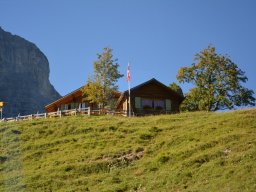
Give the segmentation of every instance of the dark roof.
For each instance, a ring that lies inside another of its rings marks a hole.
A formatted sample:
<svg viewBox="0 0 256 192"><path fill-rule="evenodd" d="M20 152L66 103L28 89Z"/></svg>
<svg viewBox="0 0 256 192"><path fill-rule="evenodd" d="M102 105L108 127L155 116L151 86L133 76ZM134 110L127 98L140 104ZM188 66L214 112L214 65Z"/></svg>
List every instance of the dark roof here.
<svg viewBox="0 0 256 192"><path fill-rule="evenodd" d="M56 100L53 102L45 106L45 108L49 107L49 106L58 102L69 96L78 92L78 91L82 91L80 90L84 87L83 86L75 90L70 93L67 94L63 96L57 100Z"/></svg>
<svg viewBox="0 0 256 192"><path fill-rule="evenodd" d="M154 78L153 78L149 80L132 88L130 90L132 92L144 86L153 82L166 89L172 93L174 95L179 98L180 98L181 102L184 98L184 97L173 90L169 87L165 85L159 81ZM128 95L128 92L129 90L125 90L127 91L124 91L118 100L117 105L119 105L119 104L123 98L124 96Z"/></svg>
<svg viewBox="0 0 256 192"><path fill-rule="evenodd" d="M56 100L49 104L44 107L47 108L50 106L59 102L67 97L71 96L72 95L76 94L80 92L82 92L82 88L85 86L81 86L81 87L63 96L57 100ZM116 97L120 97L121 93L119 92L114 92L114 94Z"/></svg>

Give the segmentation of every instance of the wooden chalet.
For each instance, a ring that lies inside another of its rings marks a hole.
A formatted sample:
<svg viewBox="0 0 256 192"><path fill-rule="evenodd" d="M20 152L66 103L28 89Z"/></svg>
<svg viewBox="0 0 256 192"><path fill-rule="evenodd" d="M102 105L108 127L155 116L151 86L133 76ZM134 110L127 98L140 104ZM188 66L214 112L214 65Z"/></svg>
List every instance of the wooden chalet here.
<svg viewBox="0 0 256 192"><path fill-rule="evenodd" d="M51 103L45 106L45 110L47 113L51 112L55 112L59 110L63 111L64 110L70 110L74 109L85 108L90 107L91 110L97 110L98 108L98 104L94 103L89 103L89 102L84 100L83 97L82 88L84 87L79 87L81 88L77 89L70 93ZM121 93L117 92L114 95L114 96L117 100L120 97Z"/></svg>
<svg viewBox="0 0 256 192"><path fill-rule="evenodd" d="M174 91L154 78L145 82L131 89L130 88L131 98L131 112L135 115L160 114L173 113L179 112L179 107L181 103L184 99L184 97ZM117 105L117 110L122 110L127 111L129 110L128 99L128 90L123 92L118 100Z"/></svg>
<svg viewBox="0 0 256 192"><path fill-rule="evenodd" d="M130 90L131 94L131 111L133 115L163 114L170 113L174 113L179 112L179 107L184 98L184 97L180 95L154 78L135 87ZM45 107L46 112L48 113L52 112L69 110L76 109L81 109L85 108L90 107L91 110L98 110L98 105L94 103L93 104L83 100L82 86L80 88L47 105ZM128 99L128 90L122 93L116 92L114 96L117 100L116 111L118 113L120 112L127 115L129 110Z"/></svg>
<svg viewBox="0 0 256 192"><path fill-rule="evenodd" d="M83 95L81 89L83 87L80 87L80 88L68 94L53 102L45 106L46 113L47 112L54 112L60 110L66 110L75 109L81 107L81 108L90 107L88 106L92 107L90 103L89 105L89 102L83 102L82 99L83 98L82 95Z"/></svg>

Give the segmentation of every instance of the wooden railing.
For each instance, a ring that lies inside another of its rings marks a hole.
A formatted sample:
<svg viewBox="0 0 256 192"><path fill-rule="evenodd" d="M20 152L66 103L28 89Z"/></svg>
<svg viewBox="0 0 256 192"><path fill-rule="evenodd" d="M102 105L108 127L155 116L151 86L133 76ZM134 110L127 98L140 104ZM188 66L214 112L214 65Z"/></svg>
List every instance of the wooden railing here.
<svg viewBox="0 0 256 192"><path fill-rule="evenodd" d="M59 110L54 112L44 113L40 113L22 116L18 115L19 116L15 117L0 119L0 122L8 122L25 120L42 119L59 117L60 118L63 116L67 116L86 115L112 115L127 116L127 111L123 110L113 110L101 109L97 109L91 110L91 108L89 107L87 108L82 108L66 110ZM148 110L140 110L132 111L132 116L156 115L163 114L168 114L172 113L172 111L162 110L151 110L146 109Z"/></svg>
<svg viewBox="0 0 256 192"><path fill-rule="evenodd" d="M4 122L7 121L9 122L14 121L28 120L39 119L53 118L57 117L61 118L63 116L75 116L79 114L82 115L119 115L126 116L127 112L125 111L119 111L111 110L99 109L91 110L91 108L89 107L87 108L82 108L66 110L59 110L54 112L44 113L40 113L22 116L18 115L17 117L11 118L5 118L1 120L0 121Z"/></svg>
<svg viewBox="0 0 256 192"><path fill-rule="evenodd" d="M59 110L55 112L44 113L40 113L28 115L23 115L25 116L18 115L17 117L5 118L1 120L0 121L9 121L7 122L15 121L28 120L37 119L50 118L57 117L68 116L80 114L84 114L91 115L90 108L90 107L86 108L75 109L67 110Z"/></svg>

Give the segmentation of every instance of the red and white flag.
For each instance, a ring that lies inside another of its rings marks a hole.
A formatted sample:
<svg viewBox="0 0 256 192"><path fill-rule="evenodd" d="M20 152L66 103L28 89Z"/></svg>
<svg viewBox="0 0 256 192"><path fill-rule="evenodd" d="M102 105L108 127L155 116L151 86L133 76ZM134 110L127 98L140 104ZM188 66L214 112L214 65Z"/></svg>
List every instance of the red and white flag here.
<svg viewBox="0 0 256 192"><path fill-rule="evenodd" d="M131 80L130 71L130 64L128 62L127 72L127 76L126 77L127 81L130 81Z"/></svg>

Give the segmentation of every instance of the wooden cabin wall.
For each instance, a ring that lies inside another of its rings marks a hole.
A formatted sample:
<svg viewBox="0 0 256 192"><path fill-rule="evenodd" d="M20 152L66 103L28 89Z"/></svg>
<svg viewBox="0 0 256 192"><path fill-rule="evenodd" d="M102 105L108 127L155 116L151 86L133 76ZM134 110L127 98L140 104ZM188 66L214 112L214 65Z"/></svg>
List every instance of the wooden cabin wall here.
<svg viewBox="0 0 256 192"><path fill-rule="evenodd" d="M156 84L149 84L145 86L138 89L134 91L132 91L131 96L132 109L135 111L136 111L135 104L135 97L147 98L156 99L170 99L172 103L172 106L171 111L176 112L178 112L179 111L180 99L178 98L168 90L163 87Z"/></svg>

